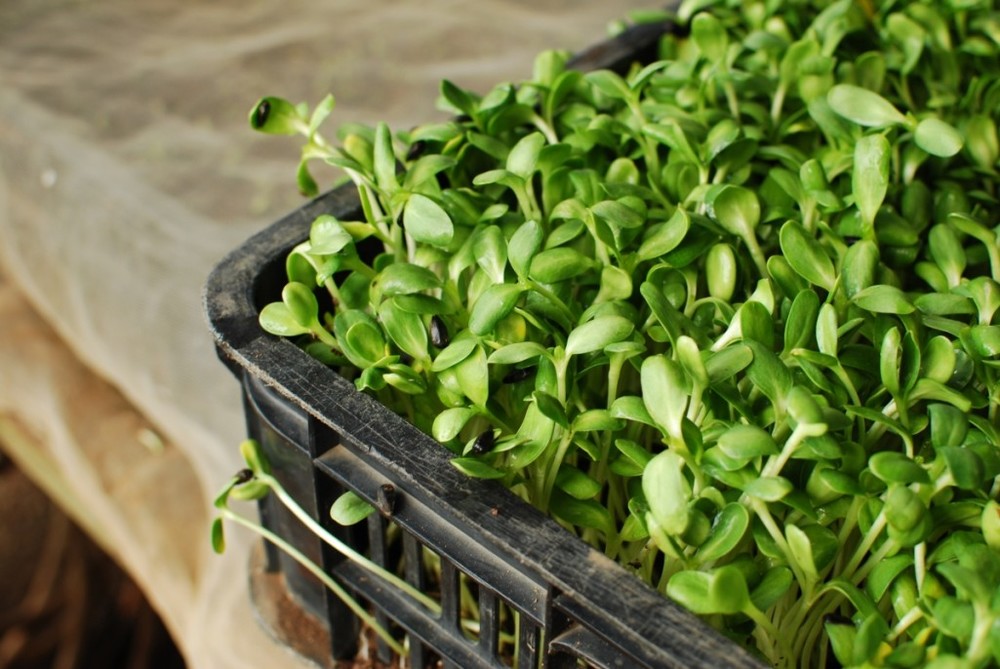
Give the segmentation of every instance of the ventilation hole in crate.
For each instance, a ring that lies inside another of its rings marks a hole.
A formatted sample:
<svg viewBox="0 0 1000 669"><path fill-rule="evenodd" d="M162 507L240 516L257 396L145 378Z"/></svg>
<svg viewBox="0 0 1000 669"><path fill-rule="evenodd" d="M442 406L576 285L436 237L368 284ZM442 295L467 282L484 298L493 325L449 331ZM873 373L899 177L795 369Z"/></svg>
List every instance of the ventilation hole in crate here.
<svg viewBox="0 0 1000 669"><path fill-rule="evenodd" d="M492 651L504 666L512 667L517 666L519 650L518 612L504 600L499 600L496 605L496 618L494 627L495 647Z"/></svg>
<svg viewBox="0 0 1000 669"><path fill-rule="evenodd" d="M479 611L479 584L463 572L459 572L458 595L458 612L461 630L468 640L478 643L480 630Z"/></svg>
<svg viewBox="0 0 1000 669"><path fill-rule="evenodd" d="M448 560L444 559L436 552L424 545L421 545L422 584L421 588L425 595L437 603L440 612L438 616L445 620L444 612L447 607L445 599L454 593L455 588L448 589L445 584L446 579L453 578L453 566ZM452 566L452 572L444 574L448 566Z"/></svg>
<svg viewBox="0 0 1000 669"><path fill-rule="evenodd" d="M501 666L514 667L519 653L518 615L515 609L497 595L461 571L455 570L455 596L452 601L448 596L443 599L447 605L450 600L457 609L454 613L444 608L442 616L457 615L460 630L469 642L478 645L482 654L495 658ZM449 578L449 569L445 568L441 572L445 578Z"/></svg>
<svg viewBox="0 0 1000 669"><path fill-rule="evenodd" d="M416 587L441 607L435 617L444 631L476 647L476 654L493 660L498 667L537 667L538 629L531 625L528 634L534 635L530 643L531 651L526 651L518 627L518 615L515 609L495 593L458 568L452 561L426 546L417 538L381 514L372 514L367 520L367 555ZM408 641L407 665L414 668L445 667L438 647L421 645L413 636ZM404 633L385 612L374 606L375 617L399 639ZM386 663L392 656L387 646L376 641L377 656ZM526 654L533 659L526 665L519 657Z"/></svg>

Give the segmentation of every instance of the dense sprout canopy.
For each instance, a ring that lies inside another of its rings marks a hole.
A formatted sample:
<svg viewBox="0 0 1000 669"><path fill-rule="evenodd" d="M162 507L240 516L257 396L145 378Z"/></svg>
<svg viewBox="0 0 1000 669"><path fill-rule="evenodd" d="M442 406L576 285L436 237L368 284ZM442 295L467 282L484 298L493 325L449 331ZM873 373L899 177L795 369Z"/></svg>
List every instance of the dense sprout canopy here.
<svg viewBox="0 0 1000 669"><path fill-rule="evenodd" d="M310 353L351 373L359 389L373 394L454 451L454 464L470 476L496 479L776 666L897 666L984 667L1000 661L1000 445L997 416L1000 399L1000 249L996 228L1000 49L1000 15L989 1L712 2L682 2L656 62L636 64L628 73L569 71L564 53L541 53L532 80L476 94L444 81L441 98L455 118L393 135L387 127L343 126L336 146L319 133L334 99L310 109L267 97L250 115L260 131L306 136L298 185L315 193L309 162L321 159L342 169L357 186L361 204L357 221L321 216L289 258L283 299L264 308L260 323L272 333L296 337Z"/></svg>

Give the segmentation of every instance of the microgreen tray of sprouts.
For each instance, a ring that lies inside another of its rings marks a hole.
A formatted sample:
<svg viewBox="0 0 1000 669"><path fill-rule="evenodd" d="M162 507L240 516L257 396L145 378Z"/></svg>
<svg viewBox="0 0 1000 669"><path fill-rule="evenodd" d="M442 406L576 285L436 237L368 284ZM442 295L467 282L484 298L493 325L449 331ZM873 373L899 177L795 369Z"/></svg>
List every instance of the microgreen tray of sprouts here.
<svg viewBox="0 0 1000 669"><path fill-rule="evenodd" d="M321 215L289 257L283 297L259 314L263 329L295 340L453 451L453 465L473 477L496 480L774 666L988 667L1000 664L1000 319L1000 243L997 229L1000 84L1000 11L980 0L915 1L747 2L702 0L682 3L655 62L635 65L628 73L568 71L564 52L539 54L531 80L477 94L443 81L442 100L455 117L406 131L346 124L332 143L319 130L334 106L331 96L313 110L270 96L253 108L250 124L264 132L305 136L298 182L305 195L317 193L309 163L320 160L340 168L357 187L362 213L355 221Z"/></svg>

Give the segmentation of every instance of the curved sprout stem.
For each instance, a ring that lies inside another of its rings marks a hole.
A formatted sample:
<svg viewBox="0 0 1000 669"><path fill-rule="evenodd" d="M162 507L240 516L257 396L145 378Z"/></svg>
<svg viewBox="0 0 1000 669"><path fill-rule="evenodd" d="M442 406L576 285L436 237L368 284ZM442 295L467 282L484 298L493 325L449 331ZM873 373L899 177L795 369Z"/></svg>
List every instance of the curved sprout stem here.
<svg viewBox="0 0 1000 669"><path fill-rule="evenodd" d="M273 544L290 556L317 578L348 606L352 612L375 632L393 651L401 656L405 655L406 651L402 644L393 638L391 634L338 583L326 572L296 548L276 534L264 527L234 512L226 506L217 507L221 516L254 532Z"/></svg>
<svg viewBox="0 0 1000 669"><path fill-rule="evenodd" d="M404 580L374 562L331 534L302 509L274 477L267 474L257 473L257 480L265 484L273 491L284 506L315 534L332 548L336 550L359 566L387 582L408 595L435 613L440 613L440 605L432 599Z"/></svg>

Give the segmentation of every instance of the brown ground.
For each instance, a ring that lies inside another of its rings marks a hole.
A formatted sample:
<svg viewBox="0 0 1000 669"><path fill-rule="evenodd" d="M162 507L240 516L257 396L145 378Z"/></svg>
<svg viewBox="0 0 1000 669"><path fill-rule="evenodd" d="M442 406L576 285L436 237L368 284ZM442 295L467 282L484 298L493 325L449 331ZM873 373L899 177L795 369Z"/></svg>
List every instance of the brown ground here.
<svg viewBox="0 0 1000 669"><path fill-rule="evenodd" d="M159 619L134 582L0 452L0 634L0 667L7 669L88 669L98 667L122 669L183 669L184 662Z"/></svg>

